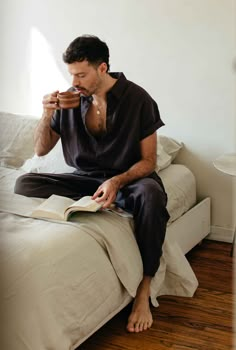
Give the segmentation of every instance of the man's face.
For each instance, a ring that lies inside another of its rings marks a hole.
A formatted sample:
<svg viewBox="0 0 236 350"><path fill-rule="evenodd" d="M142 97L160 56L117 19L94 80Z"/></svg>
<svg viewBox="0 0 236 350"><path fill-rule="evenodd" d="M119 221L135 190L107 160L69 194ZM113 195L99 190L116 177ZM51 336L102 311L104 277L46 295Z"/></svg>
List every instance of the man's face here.
<svg viewBox="0 0 236 350"><path fill-rule="evenodd" d="M71 74L73 78L72 85L79 90L80 90L83 95L88 96L89 96L96 93L102 85L103 78L106 68L106 64L102 63L97 67L93 66L94 65L89 64L87 60L85 60L81 62L76 62L69 64L68 65L68 70L70 74Z"/></svg>

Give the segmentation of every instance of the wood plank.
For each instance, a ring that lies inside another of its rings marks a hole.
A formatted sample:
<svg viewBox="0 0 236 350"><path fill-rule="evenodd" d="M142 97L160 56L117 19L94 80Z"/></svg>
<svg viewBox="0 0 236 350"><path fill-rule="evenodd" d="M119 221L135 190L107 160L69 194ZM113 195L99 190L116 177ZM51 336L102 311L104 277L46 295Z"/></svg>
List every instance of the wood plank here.
<svg viewBox="0 0 236 350"><path fill-rule="evenodd" d="M152 328L144 333L134 334L129 334L125 329L127 319L131 309L131 305L129 305L79 347L78 350L163 350L171 349L174 350L233 350L232 339L233 341L233 293L232 289L233 273L233 259L230 255L231 244L227 243L204 240L202 245L195 247L191 252L186 255L199 281L199 287L193 298L189 298L169 296L163 296L158 299L160 306L152 309L154 320Z"/></svg>

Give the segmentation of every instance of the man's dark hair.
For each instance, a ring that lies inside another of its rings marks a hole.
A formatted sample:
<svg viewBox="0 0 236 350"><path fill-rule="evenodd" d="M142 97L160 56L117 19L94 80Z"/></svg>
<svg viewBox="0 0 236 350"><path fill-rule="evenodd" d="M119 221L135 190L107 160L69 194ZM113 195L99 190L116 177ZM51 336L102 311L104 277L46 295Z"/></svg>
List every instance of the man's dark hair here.
<svg viewBox="0 0 236 350"><path fill-rule="evenodd" d="M103 62L107 63L107 72L109 69L109 51L108 47L105 42L101 41L98 37L90 35L85 35L78 37L72 41L68 47L63 55L63 61L68 64L76 62L80 62L86 60L91 64L97 66Z"/></svg>

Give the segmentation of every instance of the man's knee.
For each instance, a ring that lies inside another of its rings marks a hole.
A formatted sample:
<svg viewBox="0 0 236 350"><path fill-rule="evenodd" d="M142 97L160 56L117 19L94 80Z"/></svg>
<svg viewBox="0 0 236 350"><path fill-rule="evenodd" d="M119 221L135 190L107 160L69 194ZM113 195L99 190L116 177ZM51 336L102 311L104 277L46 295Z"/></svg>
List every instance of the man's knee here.
<svg viewBox="0 0 236 350"><path fill-rule="evenodd" d="M28 190L27 181L28 175L26 174L27 175L23 175L18 178L17 179L15 184L14 191L17 194L23 195L27 196Z"/></svg>
<svg viewBox="0 0 236 350"><path fill-rule="evenodd" d="M163 190L162 188L155 180L151 179L145 179L145 181L141 182L139 185L139 194L143 199L145 202L149 203L166 205L167 197L166 199L166 194Z"/></svg>

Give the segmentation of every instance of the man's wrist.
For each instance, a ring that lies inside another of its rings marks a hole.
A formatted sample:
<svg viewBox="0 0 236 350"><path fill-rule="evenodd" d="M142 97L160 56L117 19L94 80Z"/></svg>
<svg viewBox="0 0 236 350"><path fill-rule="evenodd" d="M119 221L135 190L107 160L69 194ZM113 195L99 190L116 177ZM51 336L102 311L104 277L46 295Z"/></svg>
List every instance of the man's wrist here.
<svg viewBox="0 0 236 350"><path fill-rule="evenodd" d="M124 172L123 174L117 175L112 178L112 180L116 183L118 190L125 186L126 184L125 180L126 176Z"/></svg>
<svg viewBox="0 0 236 350"><path fill-rule="evenodd" d="M117 191L121 188L121 184L120 180L119 175L112 177L111 180L115 185L117 187Z"/></svg>
<svg viewBox="0 0 236 350"><path fill-rule="evenodd" d="M52 117L54 113L55 112L50 110L48 111L49 110L44 110L42 116L43 119L46 119L51 120Z"/></svg>

